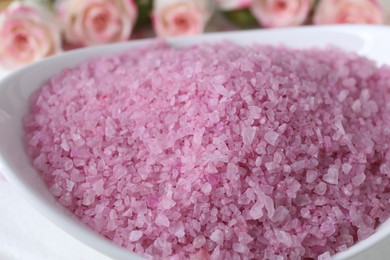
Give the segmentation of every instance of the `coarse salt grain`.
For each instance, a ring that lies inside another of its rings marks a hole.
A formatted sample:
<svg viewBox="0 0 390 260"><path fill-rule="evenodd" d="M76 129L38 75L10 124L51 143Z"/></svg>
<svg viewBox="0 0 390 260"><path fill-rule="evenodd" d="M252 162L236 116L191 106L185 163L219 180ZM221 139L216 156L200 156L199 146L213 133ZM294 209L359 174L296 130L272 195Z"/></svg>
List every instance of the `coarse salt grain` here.
<svg viewBox="0 0 390 260"><path fill-rule="evenodd" d="M318 256L318 260L331 260L331 255L328 251Z"/></svg>
<svg viewBox="0 0 390 260"><path fill-rule="evenodd" d="M143 235L142 231L136 230L132 231L131 230L129 237L129 241L133 242L134 241L138 241L142 236Z"/></svg>
<svg viewBox="0 0 390 260"><path fill-rule="evenodd" d="M249 217L254 220L260 219L263 215L263 205L261 203L257 202L252 206L252 207L249 212Z"/></svg>
<svg viewBox="0 0 390 260"><path fill-rule="evenodd" d="M197 237L193 240L193 244L195 248L201 248L206 242L206 238L202 235L201 235Z"/></svg>
<svg viewBox="0 0 390 260"><path fill-rule="evenodd" d="M282 243L288 247L290 247L292 245L292 241L291 236L290 234L282 230L275 230L275 235L277 239L280 243Z"/></svg>
<svg viewBox="0 0 390 260"><path fill-rule="evenodd" d="M169 227L170 226L170 222L168 218L166 216L159 214L158 214L155 221L156 225L161 226Z"/></svg>
<svg viewBox="0 0 390 260"><path fill-rule="evenodd" d="M210 183L206 183L202 185L201 189L203 193L207 195L210 194L210 193L212 189L212 187Z"/></svg>
<svg viewBox="0 0 390 260"><path fill-rule="evenodd" d="M324 175L323 178L324 181L330 184L338 184L338 177L339 177L338 173L338 169L333 167L330 167L327 172L328 173Z"/></svg>
<svg viewBox="0 0 390 260"><path fill-rule="evenodd" d="M213 232L210 237L210 239L220 245L223 243L224 239L224 235L222 231L218 229L214 231Z"/></svg>
<svg viewBox="0 0 390 260"><path fill-rule="evenodd" d="M313 170L308 170L306 174L306 182L308 183L312 183L317 177L317 172Z"/></svg>
<svg viewBox="0 0 390 260"><path fill-rule="evenodd" d="M118 56L97 58L62 72L51 79L31 98L31 108L24 121L27 153L57 200L98 233L147 258L200 259L268 259L307 258L330 259L331 254L345 250L354 243L370 236L376 227L390 216L388 178L390 174L388 144L390 140L389 69L385 67L377 68L374 63L357 55L335 49L291 50L286 48L255 45L239 46L228 42L200 45L188 48L171 48L166 43L160 42L133 49Z"/></svg>
<svg viewBox="0 0 390 260"><path fill-rule="evenodd" d="M275 145L277 140L279 136L279 134L271 130L272 131L267 132L264 136L264 138L269 144L274 145Z"/></svg>

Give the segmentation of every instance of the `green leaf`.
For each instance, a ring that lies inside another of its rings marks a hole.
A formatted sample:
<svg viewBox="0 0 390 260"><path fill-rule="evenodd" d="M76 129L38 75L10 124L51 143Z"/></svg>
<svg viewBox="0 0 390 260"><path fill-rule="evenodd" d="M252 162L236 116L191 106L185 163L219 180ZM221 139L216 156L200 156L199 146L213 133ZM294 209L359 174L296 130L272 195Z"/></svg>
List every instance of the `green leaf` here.
<svg viewBox="0 0 390 260"><path fill-rule="evenodd" d="M136 25L136 27L141 27L147 25L149 25L151 22L151 14L153 7L153 0L137 0L135 1L138 8L138 17Z"/></svg>
<svg viewBox="0 0 390 260"><path fill-rule="evenodd" d="M256 19L251 13L249 9L238 9L240 10L235 10L227 11L223 13L225 17L226 17L231 21L237 26L241 28L249 28L258 27L258 23Z"/></svg>

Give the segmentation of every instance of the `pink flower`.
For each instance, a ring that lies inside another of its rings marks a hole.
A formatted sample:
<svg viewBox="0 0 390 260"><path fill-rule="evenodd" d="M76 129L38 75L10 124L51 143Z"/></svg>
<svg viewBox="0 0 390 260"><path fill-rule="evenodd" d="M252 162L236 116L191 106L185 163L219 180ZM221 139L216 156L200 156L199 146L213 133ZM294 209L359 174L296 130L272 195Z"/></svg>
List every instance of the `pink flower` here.
<svg viewBox="0 0 390 260"><path fill-rule="evenodd" d="M313 4L313 0L253 0L251 8L252 13L263 27L279 27L294 26L303 24L307 18Z"/></svg>
<svg viewBox="0 0 390 260"><path fill-rule="evenodd" d="M322 0L316 9L314 17L314 24L330 24L349 23L372 24L380 24L384 23L384 15L377 1L373 0Z"/></svg>
<svg viewBox="0 0 390 260"><path fill-rule="evenodd" d="M211 11L207 0L155 0L154 5L153 19L155 32L160 37L194 35L202 33L211 14Z"/></svg>
<svg viewBox="0 0 390 260"><path fill-rule="evenodd" d="M133 0L63 0L58 3L57 10L60 18L63 24L64 29L65 39L68 43L78 45L94 45L128 40L135 24L138 13L137 7Z"/></svg>
<svg viewBox="0 0 390 260"><path fill-rule="evenodd" d="M16 2L0 14L0 65L5 68L10 69L14 69L54 54L61 50L61 44L60 29L53 15L44 7L36 5L27 5Z"/></svg>
<svg viewBox="0 0 390 260"><path fill-rule="evenodd" d="M250 7L252 0L214 0L216 4L219 8L220 9L225 11L232 10L242 9Z"/></svg>

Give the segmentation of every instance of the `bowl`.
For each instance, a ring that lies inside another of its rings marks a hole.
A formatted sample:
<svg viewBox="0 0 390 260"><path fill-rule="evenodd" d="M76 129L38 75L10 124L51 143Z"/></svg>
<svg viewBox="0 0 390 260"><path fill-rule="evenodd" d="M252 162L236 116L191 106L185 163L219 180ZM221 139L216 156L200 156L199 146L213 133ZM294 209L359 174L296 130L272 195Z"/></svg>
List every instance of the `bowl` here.
<svg viewBox="0 0 390 260"><path fill-rule="evenodd" d="M116 245L107 239L98 235L76 219L71 213L61 206L49 192L43 181L30 163L29 159L24 150L22 120L27 111L29 96L53 75L65 69L76 65L90 58L122 52L151 41L152 40L140 40L83 49L67 52L33 64L13 73L0 82L0 170L17 191L44 216L68 233L85 244L114 259L141 259L140 257ZM275 45L283 45L294 48L323 47L330 45L336 46L347 51L352 51L375 60L379 64L390 64L390 52L387 51L390 44L390 28L382 26L325 26L321 27L308 27L267 30L258 30L239 32L213 33L194 37L167 39L169 44L178 48L200 43L228 40L240 44L257 43ZM334 259L348 259L358 254L377 243L390 234L390 219L376 229L375 233L368 238L356 244L345 251L335 255Z"/></svg>

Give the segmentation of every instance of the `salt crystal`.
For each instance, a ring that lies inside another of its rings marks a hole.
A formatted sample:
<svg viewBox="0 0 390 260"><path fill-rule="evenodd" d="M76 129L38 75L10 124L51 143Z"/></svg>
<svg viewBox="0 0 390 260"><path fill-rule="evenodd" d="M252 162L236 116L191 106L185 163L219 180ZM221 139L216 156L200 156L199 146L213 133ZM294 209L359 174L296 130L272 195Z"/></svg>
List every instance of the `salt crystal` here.
<svg viewBox="0 0 390 260"><path fill-rule="evenodd" d="M224 240L224 234L221 230L217 229L210 235L210 239L216 243L220 245L222 245Z"/></svg>
<svg viewBox="0 0 390 260"><path fill-rule="evenodd" d="M310 210L306 208L302 208L300 211L300 212L302 216L302 217L307 219L310 218Z"/></svg>
<svg viewBox="0 0 390 260"><path fill-rule="evenodd" d="M273 90L269 89L266 89L266 92L268 97L270 101L277 101L277 99Z"/></svg>
<svg viewBox="0 0 390 260"><path fill-rule="evenodd" d="M240 232L238 238L239 236L239 242L245 244L247 244L253 241L254 240L251 236L246 233L242 232Z"/></svg>
<svg viewBox="0 0 390 260"><path fill-rule="evenodd" d="M360 112L361 110L361 101L359 100L355 100L351 107L354 112Z"/></svg>
<svg viewBox="0 0 390 260"><path fill-rule="evenodd" d="M73 161L69 159L70 160L67 160L64 164L64 170L67 171L68 171L72 169L74 165L73 166Z"/></svg>
<svg viewBox="0 0 390 260"><path fill-rule="evenodd" d="M266 152L266 148L265 150L266 146L266 143L261 141L257 146L255 151L259 154L262 155L260 154L265 154Z"/></svg>
<svg viewBox="0 0 390 260"><path fill-rule="evenodd" d="M196 248L201 248L206 242L206 240L204 236L202 235L201 235L197 237L193 240L193 246Z"/></svg>
<svg viewBox="0 0 390 260"><path fill-rule="evenodd" d="M211 184L207 182L208 183L203 184L201 187L202 192L207 195L210 194L210 193L212 189L212 188Z"/></svg>
<svg viewBox="0 0 390 260"><path fill-rule="evenodd" d="M155 220L155 223L159 226L164 226L168 227L170 226L170 222L168 218L164 215L160 214L158 214Z"/></svg>
<svg viewBox="0 0 390 260"><path fill-rule="evenodd" d="M327 189L327 185L323 182L321 182L315 186L315 188L314 192L318 194L319 195L324 195Z"/></svg>
<svg viewBox="0 0 390 260"><path fill-rule="evenodd" d="M257 157L255 161L255 165L258 167L262 165L262 157Z"/></svg>
<svg viewBox="0 0 390 260"><path fill-rule="evenodd" d="M272 160L272 162L269 162L265 163L265 168L266 166L267 171L271 173L279 171L280 167L280 165L276 163L275 164Z"/></svg>
<svg viewBox="0 0 390 260"><path fill-rule="evenodd" d="M351 196L353 192L352 191L352 185L350 184L345 185L347 186L342 187L342 190L345 195L349 197L350 196Z"/></svg>
<svg viewBox="0 0 390 260"><path fill-rule="evenodd" d="M189 260L197 260L210 259L210 255L209 255L208 251L203 248L199 249L196 253L192 254L189 256Z"/></svg>
<svg viewBox="0 0 390 260"><path fill-rule="evenodd" d="M253 87L254 85L255 87L256 81L257 83L256 79L257 78L251 78L250 81Z"/></svg>
<svg viewBox="0 0 390 260"><path fill-rule="evenodd" d="M386 175L390 175L390 167L386 164L382 164L380 167L380 171L381 173Z"/></svg>
<svg viewBox="0 0 390 260"><path fill-rule="evenodd" d="M174 234L176 237L181 238L185 236L185 228L183 222L180 222L176 223Z"/></svg>
<svg viewBox="0 0 390 260"><path fill-rule="evenodd" d="M70 180L66 180L66 190L69 192L71 192L73 189L75 185L75 184L74 182Z"/></svg>
<svg viewBox="0 0 390 260"><path fill-rule="evenodd" d="M254 139L256 131L256 127L246 127L242 129L241 134L243 140L244 146L251 145Z"/></svg>
<svg viewBox="0 0 390 260"><path fill-rule="evenodd" d="M283 165L282 168L283 172L288 173L286 174L291 173L291 167L288 165Z"/></svg>
<svg viewBox="0 0 390 260"><path fill-rule="evenodd" d="M162 153L163 151L157 139L153 138L148 140L147 141L147 145L148 143L149 150L151 153L152 154L156 155Z"/></svg>
<svg viewBox="0 0 390 260"><path fill-rule="evenodd" d="M302 195L297 195L295 201L296 205L302 207L300 206L305 206L311 203L311 199L309 195L307 194L300 194Z"/></svg>
<svg viewBox="0 0 390 260"><path fill-rule="evenodd" d="M160 202L161 208L164 209L170 209L176 205L176 202L174 200L167 198L162 198Z"/></svg>
<svg viewBox="0 0 390 260"><path fill-rule="evenodd" d="M371 96L370 94L370 90L366 88L362 90L360 96L362 100L367 101L369 100Z"/></svg>
<svg viewBox="0 0 390 260"><path fill-rule="evenodd" d="M326 151L329 151L332 145L332 142L330 137L328 136L324 136L323 139L324 147Z"/></svg>
<svg viewBox="0 0 390 260"><path fill-rule="evenodd" d="M345 135L345 131L344 127L342 123L343 122L339 120L335 122L335 125L338 130L339 130L342 135Z"/></svg>
<svg viewBox="0 0 390 260"><path fill-rule="evenodd" d="M248 107L249 111L249 115L247 115L251 118L256 119L260 119L261 115L261 113L262 109L260 107L254 106L250 106Z"/></svg>
<svg viewBox="0 0 390 260"><path fill-rule="evenodd" d="M301 187L301 185L297 180L293 179L290 181L289 179L289 185L287 190L286 195L291 198L296 198L296 194L299 190Z"/></svg>
<svg viewBox="0 0 390 260"><path fill-rule="evenodd" d="M277 207L273 216L271 220L273 221L271 222L277 222L282 221L286 218L289 213L289 211L286 207L282 206L278 206L280 207Z"/></svg>
<svg viewBox="0 0 390 260"><path fill-rule="evenodd" d="M114 136L116 133L115 125L112 119L111 118L107 118L105 128L105 135L110 138Z"/></svg>
<svg viewBox="0 0 390 260"><path fill-rule="evenodd" d="M327 237L331 236L336 230L334 224L328 221L327 221L323 223L322 224L320 228L321 232Z"/></svg>
<svg viewBox="0 0 390 260"><path fill-rule="evenodd" d="M67 142L65 140L61 143L61 147L64 151L69 152L70 150L70 148Z"/></svg>
<svg viewBox="0 0 390 260"><path fill-rule="evenodd" d="M217 260L221 258L221 251L219 246L215 247L215 248L210 256L210 260Z"/></svg>
<svg viewBox="0 0 390 260"><path fill-rule="evenodd" d="M133 242L137 241L141 238L143 234L142 231L136 230L132 231L131 230L129 237L129 241Z"/></svg>
<svg viewBox="0 0 390 260"><path fill-rule="evenodd" d="M216 122L217 124L220 120L219 112L217 111L213 111L213 112L208 115L210 116L208 116L210 121L215 124Z"/></svg>
<svg viewBox="0 0 390 260"><path fill-rule="evenodd" d="M346 174L348 174L352 168L352 165L348 163L343 163L342 166L342 171Z"/></svg>
<svg viewBox="0 0 390 260"><path fill-rule="evenodd" d="M56 183L52 185L49 189L51 193L52 194L57 197L61 195L63 192L63 190L61 186Z"/></svg>
<svg viewBox="0 0 390 260"><path fill-rule="evenodd" d="M83 197L82 203L87 206L92 205L95 201L95 196L94 192L90 191L91 192L86 192Z"/></svg>
<svg viewBox="0 0 390 260"><path fill-rule="evenodd" d="M248 250L248 248L245 244L239 243L234 243L233 246L233 250L239 253L245 254Z"/></svg>
<svg viewBox="0 0 390 260"><path fill-rule="evenodd" d="M276 229L275 232L276 239L281 243L285 244L288 247L292 246L292 239L290 234L282 230Z"/></svg>
<svg viewBox="0 0 390 260"><path fill-rule="evenodd" d="M277 132L280 134L282 134L286 131L287 127L287 124L283 123L284 124L280 125Z"/></svg>
<svg viewBox="0 0 390 260"><path fill-rule="evenodd" d="M364 183L364 182L366 179L366 177L364 173L361 173L355 176L351 179L352 183L355 187L357 187Z"/></svg>
<svg viewBox="0 0 390 260"><path fill-rule="evenodd" d="M115 166L114 166L113 170L113 174L116 175L117 178L119 179L123 177L123 176L127 174L127 169L124 167L117 165Z"/></svg>
<svg viewBox="0 0 390 260"><path fill-rule="evenodd" d="M370 236L370 235L374 233L374 229L366 227L362 226L364 227L360 227L357 231L357 235L359 240L361 240L365 239Z"/></svg>
<svg viewBox="0 0 390 260"><path fill-rule="evenodd" d="M274 162L278 164L280 164L282 160L282 156L281 153L277 152L275 152L273 159Z"/></svg>
<svg viewBox="0 0 390 260"><path fill-rule="evenodd" d="M272 218L275 212L274 203L273 199L271 197L267 196L265 196L265 202L264 204L266 209L268 213L268 218Z"/></svg>
<svg viewBox="0 0 390 260"><path fill-rule="evenodd" d="M227 165L227 175L229 180L233 179L233 178L237 173L238 175L238 167L233 163L229 162Z"/></svg>
<svg viewBox="0 0 390 260"><path fill-rule="evenodd" d="M328 173L324 175L322 179L326 182L330 184L338 184L339 173L337 168L331 167L330 167L327 172Z"/></svg>
<svg viewBox="0 0 390 260"><path fill-rule="evenodd" d="M275 145L278 138L279 138L279 134L271 130L272 131L268 131L264 136L265 141L270 144L274 146Z"/></svg>
<svg viewBox="0 0 390 260"><path fill-rule="evenodd" d="M242 62L240 68L242 71L247 72L253 71L254 65L253 63L249 61L244 61L246 62Z"/></svg>
<svg viewBox="0 0 390 260"><path fill-rule="evenodd" d="M308 183L312 183L317 177L317 171L312 170L308 170L306 173L306 182Z"/></svg>
<svg viewBox="0 0 390 260"><path fill-rule="evenodd" d="M341 90L338 96L338 100L341 102L342 102L347 98L348 94L348 90Z"/></svg>
<svg viewBox="0 0 390 260"><path fill-rule="evenodd" d="M296 172L303 170L306 166L306 161L304 160L301 160L297 161L292 164L291 165L292 170Z"/></svg>
<svg viewBox="0 0 390 260"><path fill-rule="evenodd" d="M332 259L330 254L328 251L318 256L318 260L330 260Z"/></svg>
<svg viewBox="0 0 390 260"><path fill-rule="evenodd" d="M347 250L348 249L347 245L346 246L345 244L340 246L336 249L340 252L342 252Z"/></svg>
<svg viewBox="0 0 390 260"><path fill-rule="evenodd" d="M205 128L203 128L198 131L194 133L193 138L193 143L196 147L197 146L201 145L203 139L203 135L205 130Z"/></svg>
<svg viewBox="0 0 390 260"><path fill-rule="evenodd" d="M263 206L260 202L256 202L252 207L249 212L249 214L250 218L255 220L260 219L263 215Z"/></svg>
<svg viewBox="0 0 390 260"><path fill-rule="evenodd" d="M228 96L229 95L229 91L227 91L227 90L223 85L217 84L218 85L214 85L214 89L216 92L217 93L224 96Z"/></svg>

